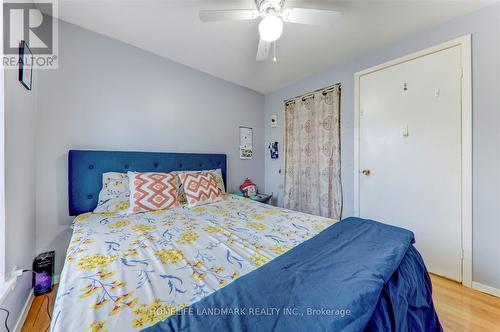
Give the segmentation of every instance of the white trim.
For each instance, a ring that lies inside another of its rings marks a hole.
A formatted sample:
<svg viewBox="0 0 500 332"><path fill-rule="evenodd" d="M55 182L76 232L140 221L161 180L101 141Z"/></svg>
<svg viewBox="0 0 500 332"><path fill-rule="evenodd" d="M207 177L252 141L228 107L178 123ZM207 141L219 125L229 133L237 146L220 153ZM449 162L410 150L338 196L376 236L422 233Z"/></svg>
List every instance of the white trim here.
<svg viewBox="0 0 500 332"><path fill-rule="evenodd" d="M360 83L360 79L361 75L359 73L355 73L355 81L354 94L355 98L354 103L354 162L354 182L353 180L354 188L354 198L353 202L354 206L354 216L360 216L359 203L359 154L359 139L360 115L359 111L360 107L359 103Z"/></svg>
<svg viewBox="0 0 500 332"><path fill-rule="evenodd" d="M13 332L20 332L24 324L27 317L33 301L34 299L34 292L32 288L31 291L24 305L20 315L13 330Z"/></svg>
<svg viewBox="0 0 500 332"><path fill-rule="evenodd" d="M2 305L4 301L7 297L10 292L14 289L17 279L16 277L12 277L7 280L1 280L0 283L0 305Z"/></svg>
<svg viewBox="0 0 500 332"><path fill-rule="evenodd" d="M6 268L5 263L5 229L5 169L5 127L4 96L4 72L3 61L0 65L0 288L2 288L6 278L5 271ZM3 45L3 24L0 24L0 45ZM3 17L3 6L0 6L0 17Z"/></svg>
<svg viewBox="0 0 500 332"><path fill-rule="evenodd" d="M360 213L359 206L359 124L360 107L359 103L360 83L361 76L422 57L434 53L457 46L461 46L461 56L463 72L462 83L462 108L461 112L462 130L462 177L461 181L462 187L462 248L463 252L462 269L462 284L468 287L472 287L472 174L472 84L471 35L469 34L450 41L437 45L355 73L354 126L354 215L358 217Z"/></svg>
<svg viewBox="0 0 500 332"><path fill-rule="evenodd" d="M471 36L470 34L457 39L461 47L462 63L462 143L461 141L462 153L462 248L463 252L462 259L462 284L468 287L472 287L472 240L473 236L472 205L472 142L473 138L472 133L472 75Z"/></svg>
<svg viewBox="0 0 500 332"><path fill-rule="evenodd" d="M479 291L498 297L500 297L500 289L485 285L478 282L473 281L472 284L472 288Z"/></svg>

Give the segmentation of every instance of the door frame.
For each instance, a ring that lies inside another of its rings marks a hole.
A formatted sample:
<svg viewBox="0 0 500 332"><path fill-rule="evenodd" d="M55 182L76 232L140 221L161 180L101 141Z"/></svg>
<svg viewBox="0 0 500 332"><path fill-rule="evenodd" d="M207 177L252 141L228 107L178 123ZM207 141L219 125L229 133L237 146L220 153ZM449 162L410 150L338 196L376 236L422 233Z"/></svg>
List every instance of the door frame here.
<svg viewBox="0 0 500 332"><path fill-rule="evenodd" d="M462 218L461 222L462 244L462 284L468 287L472 287L472 178L472 71L471 48L471 35L469 34L390 61L355 73L354 129L354 215L359 217L360 209L359 189L360 177L359 161L360 141L360 99L360 80L362 76L390 67L422 57L457 46L461 47L462 74L461 97L461 186L462 190L461 197L461 212Z"/></svg>

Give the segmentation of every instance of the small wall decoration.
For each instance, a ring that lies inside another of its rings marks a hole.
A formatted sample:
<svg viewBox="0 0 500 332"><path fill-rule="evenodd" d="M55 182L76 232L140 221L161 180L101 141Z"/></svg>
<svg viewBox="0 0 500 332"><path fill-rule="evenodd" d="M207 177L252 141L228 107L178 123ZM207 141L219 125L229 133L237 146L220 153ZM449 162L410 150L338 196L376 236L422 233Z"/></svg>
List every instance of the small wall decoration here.
<svg viewBox="0 0 500 332"><path fill-rule="evenodd" d="M270 152L271 158L273 159L277 159L279 158L278 147L278 142L272 142L274 143L270 143L268 147Z"/></svg>
<svg viewBox="0 0 500 332"><path fill-rule="evenodd" d="M253 153L253 129L248 127L239 127L240 133L240 159L249 160L247 159L252 159Z"/></svg>
<svg viewBox="0 0 500 332"><path fill-rule="evenodd" d="M277 122L278 120L277 115L272 115L271 118L271 128L276 128L277 126Z"/></svg>
<svg viewBox="0 0 500 332"><path fill-rule="evenodd" d="M19 80L28 90L32 90L32 75L33 55L26 42L24 40L20 42L19 55L20 60L19 63Z"/></svg>

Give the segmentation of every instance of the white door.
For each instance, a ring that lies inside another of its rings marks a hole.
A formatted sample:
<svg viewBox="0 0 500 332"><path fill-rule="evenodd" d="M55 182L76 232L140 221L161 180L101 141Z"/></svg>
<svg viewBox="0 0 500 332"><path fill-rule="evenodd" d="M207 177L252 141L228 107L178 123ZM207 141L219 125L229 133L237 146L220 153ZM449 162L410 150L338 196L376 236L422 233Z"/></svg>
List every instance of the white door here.
<svg viewBox="0 0 500 332"><path fill-rule="evenodd" d="M458 281L462 279L461 181L461 79L462 71L460 46L457 46L361 76L360 80L359 101L360 118L359 127L359 210L360 216L408 229L414 232L416 241L415 245L422 255L429 271Z"/></svg>

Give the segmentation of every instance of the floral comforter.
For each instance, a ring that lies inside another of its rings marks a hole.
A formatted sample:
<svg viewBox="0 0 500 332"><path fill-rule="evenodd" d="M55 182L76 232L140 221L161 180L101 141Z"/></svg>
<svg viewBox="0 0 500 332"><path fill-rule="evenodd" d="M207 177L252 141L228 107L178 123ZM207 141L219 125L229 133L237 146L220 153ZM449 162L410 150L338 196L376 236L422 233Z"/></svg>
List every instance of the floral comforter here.
<svg viewBox="0 0 500 332"><path fill-rule="evenodd" d="M225 195L223 201L190 209L185 207L161 211L124 216L86 213L75 218L73 234L62 273L52 316L51 331L131 331L143 329L165 319L170 315L216 291L241 276L254 270L333 224L334 220L313 216L258 203L233 195Z"/></svg>

